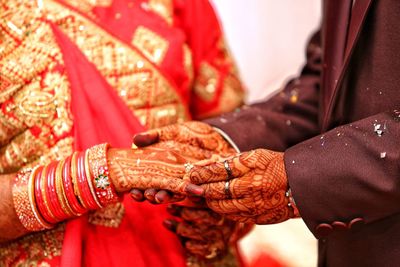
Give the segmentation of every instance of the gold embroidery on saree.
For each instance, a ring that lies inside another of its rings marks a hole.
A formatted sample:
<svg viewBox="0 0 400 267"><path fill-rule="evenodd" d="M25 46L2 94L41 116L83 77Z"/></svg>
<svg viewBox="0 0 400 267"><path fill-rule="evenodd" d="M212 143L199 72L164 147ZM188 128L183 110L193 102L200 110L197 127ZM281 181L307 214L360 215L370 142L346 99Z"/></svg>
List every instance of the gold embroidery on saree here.
<svg viewBox="0 0 400 267"><path fill-rule="evenodd" d="M54 15L54 21L69 38L74 41L89 61L93 63L102 75L117 92L129 107L147 128L153 128L157 126L162 126L167 121L173 123L187 118L186 111L179 97L170 83L149 61L129 46L118 40L96 25L92 22L73 11L65 12L65 8L52 1L45 0L45 5L50 13ZM176 105L178 112L174 114L169 111L167 120L162 116L148 117L159 113L151 111L153 109L159 109L167 105ZM58 10L64 10L63 14Z"/></svg>
<svg viewBox="0 0 400 267"><path fill-rule="evenodd" d="M162 62L165 56L169 46L169 44L167 40L149 29L139 25L135 32L132 40L132 44L141 50L143 54L151 60L151 61L159 66Z"/></svg>
<svg viewBox="0 0 400 267"><path fill-rule="evenodd" d="M189 82L189 86L192 84L194 76L194 70L193 63L192 52L190 48L187 44L184 44L183 47L183 58L184 62L183 62L185 69L187 76L188 74Z"/></svg>
<svg viewBox="0 0 400 267"><path fill-rule="evenodd" d="M125 213L125 209L123 205L123 204L118 202L110 205L105 208L102 209L89 214L89 222L95 225L99 225L108 227L117 228L121 223L123 219Z"/></svg>
<svg viewBox="0 0 400 267"><path fill-rule="evenodd" d="M171 0L149 0L148 3L149 9L160 16L161 17L170 25L172 25L173 21L173 1Z"/></svg>
<svg viewBox="0 0 400 267"><path fill-rule="evenodd" d="M219 80L219 74L216 68L212 66L208 63L206 62L202 62L199 68L199 72L197 77L196 78L195 82L194 89L195 94L205 101L210 101L214 100Z"/></svg>
<svg viewBox="0 0 400 267"><path fill-rule="evenodd" d="M96 20L96 16L94 12L93 14L93 9L96 7L108 7L112 4L113 0L64 0L64 2L80 11L81 12L88 15L90 17Z"/></svg>
<svg viewBox="0 0 400 267"><path fill-rule="evenodd" d="M50 259L61 255L61 251L65 226L61 224L54 229L47 231L28 235L13 242L8 244L0 245L0 266L46 266L43 260L46 259Z"/></svg>
<svg viewBox="0 0 400 267"><path fill-rule="evenodd" d="M52 159L64 157L72 153L72 138L68 137L72 128L72 116L69 109L70 96L69 83L62 69L63 64L61 53L54 39L51 28L43 19L36 1L7 1L0 4L0 74L0 100L1 104L0 119L0 173L10 172L40 162L48 162ZM62 225L56 229L49 231L27 236L11 243L0 247L0 265L11 266L44 266L49 265L44 261L60 255L63 238L64 227Z"/></svg>
<svg viewBox="0 0 400 267"><path fill-rule="evenodd" d="M242 105L243 104L244 96L244 92L242 88L241 84L237 77L231 74L228 74L228 76L224 78L223 85L223 87L221 97L219 105L219 112L229 112L233 110L233 109Z"/></svg>

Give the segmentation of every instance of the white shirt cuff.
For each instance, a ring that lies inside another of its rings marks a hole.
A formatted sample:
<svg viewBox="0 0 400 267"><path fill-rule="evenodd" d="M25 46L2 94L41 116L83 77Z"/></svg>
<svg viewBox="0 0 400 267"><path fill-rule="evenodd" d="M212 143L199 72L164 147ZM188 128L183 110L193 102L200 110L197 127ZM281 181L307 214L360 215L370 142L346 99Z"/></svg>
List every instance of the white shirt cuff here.
<svg viewBox="0 0 400 267"><path fill-rule="evenodd" d="M215 131L219 133L231 146L235 149L237 153L240 153L241 152L237 146L231 138L222 130L218 128L214 127L213 127Z"/></svg>

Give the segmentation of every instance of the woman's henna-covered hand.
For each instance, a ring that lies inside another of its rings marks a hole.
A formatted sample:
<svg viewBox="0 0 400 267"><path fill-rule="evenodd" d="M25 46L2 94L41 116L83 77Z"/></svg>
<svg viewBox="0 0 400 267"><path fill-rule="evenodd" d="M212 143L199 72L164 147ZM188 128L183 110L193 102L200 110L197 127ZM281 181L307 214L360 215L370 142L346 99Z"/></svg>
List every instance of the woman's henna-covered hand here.
<svg viewBox="0 0 400 267"><path fill-rule="evenodd" d="M205 207L189 207L172 204L168 208L168 212L178 218L165 220L164 223L165 227L178 235L182 242L184 247L188 253L199 258L212 260L217 259L226 254L230 243L230 239L236 228L236 223L227 219L220 215Z"/></svg>
<svg viewBox="0 0 400 267"><path fill-rule="evenodd" d="M202 189L198 186L191 184L189 181L181 179L185 172L184 164L187 160L175 152L157 148L150 147L138 150L128 149L109 149L108 154L108 163L110 175L110 179L118 192L127 192L133 188L137 188L143 190L151 188L158 189L165 189L178 194L191 194L198 195L202 193Z"/></svg>
<svg viewBox="0 0 400 267"><path fill-rule="evenodd" d="M207 124L195 121L178 124L174 124L162 128L150 130L150 131L136 135L133 141L135 146L140 147L145 147L150 146L175 151L186 158L188 162L195 162L201 160L213 158L217 154L231 154L236 152L234 150L230 145L214 128ZM164 190L148 190L144 192L135 188L132 192L132 197L137 201L142 201L146 199L153 203L156 202L161 203L173 202L181 199L183 197Z"/></svg>
<svg viewBox="0 0 400 267"><path fill-rule="evenodd" d="M209 207L216 212L236 221L260 224L266 224L279 223L295 216L293 210L288 204L289 200L285 193L288 189L288 183L284 165L283 154L263 149L259 149L237 155L226 160L212 163L208 161L195 166L188 174L192 183L200 185L204 190L204 196Z"/></svg>

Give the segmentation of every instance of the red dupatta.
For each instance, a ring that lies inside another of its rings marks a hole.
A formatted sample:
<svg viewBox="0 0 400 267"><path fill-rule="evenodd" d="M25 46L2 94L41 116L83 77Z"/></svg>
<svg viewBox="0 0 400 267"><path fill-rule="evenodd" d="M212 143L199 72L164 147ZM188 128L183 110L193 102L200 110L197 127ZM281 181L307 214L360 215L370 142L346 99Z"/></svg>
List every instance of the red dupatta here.
<svg viewBox="0 0 400 267"><path fill-rule="evenodd" d="M86 216L67 223L62 252L61 266L179 266L185 266L184 252L176 236L172 234L162 227L162 221L168 216L164 206L155 206L145 203L134 203L128 195L123 202L126 210L124 218L119 228L112 228L89 224ZM66 69L71 86L71 103L74 122L75 149L81 150L102 142L109 142L112 146L125 147L130 147L133 134L144 130L144 128L133 115L129 109L100 74L94 65L89 62L81 52L54 24L53 30L63 55Z"/></svg>

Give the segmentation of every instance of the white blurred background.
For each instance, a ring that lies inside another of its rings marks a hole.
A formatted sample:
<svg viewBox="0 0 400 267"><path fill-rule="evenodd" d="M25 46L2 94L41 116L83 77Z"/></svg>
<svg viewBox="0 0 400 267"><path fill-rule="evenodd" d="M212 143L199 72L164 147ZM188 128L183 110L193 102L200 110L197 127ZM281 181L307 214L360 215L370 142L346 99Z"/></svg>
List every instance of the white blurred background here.
<svg viewBox="0 0 400 267"><path fill-rule="evenodd" d="M305 59L305 45L312 32L318 28L321 14L321 0L211 0L220 16L228 43L239 67L242 79L248 89L248 102L250 103L264 98L282 86L284 82L298 73ZM292 220L279 225L265 226L257 226L250 235L241 242L241 246L246 262L250 262L257 258L260 253L267 253L278 260L285 266L297 266L301 267L316 266L317 256L317 248L316 241L305 225L301 220Z"/></svg>

